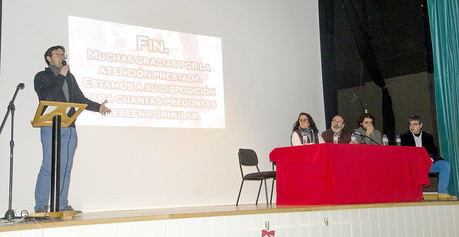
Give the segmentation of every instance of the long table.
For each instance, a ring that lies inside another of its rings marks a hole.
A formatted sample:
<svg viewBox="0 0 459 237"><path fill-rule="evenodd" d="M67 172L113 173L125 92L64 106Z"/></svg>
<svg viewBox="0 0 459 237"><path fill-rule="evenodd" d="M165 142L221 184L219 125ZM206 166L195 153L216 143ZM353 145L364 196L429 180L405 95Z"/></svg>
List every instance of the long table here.
<svg viewBox="0 0 459 237"><path fill-rule="evenodd" d="M428 174L431 165L431 161L425 149L421 147L389 146L345 144L315 144L289 147L276 148L270 152L270 160L276 162L277 177L276 184L278 205L319 205L365 203L403 202L422 201L422 184L429 185Z"/></svg>

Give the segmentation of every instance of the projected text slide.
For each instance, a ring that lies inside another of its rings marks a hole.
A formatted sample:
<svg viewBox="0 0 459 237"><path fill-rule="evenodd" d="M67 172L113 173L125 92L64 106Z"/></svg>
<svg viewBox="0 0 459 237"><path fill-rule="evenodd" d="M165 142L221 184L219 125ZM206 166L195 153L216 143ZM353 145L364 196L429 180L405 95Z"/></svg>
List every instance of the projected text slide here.
<svg viewBox="0 0 459 237"><path fill-rule="evenodd" d="M221 38L154 29L69 16L69 64L72 72L75 76L81 89L87 98L100 103L107 100L112 113L102 120L100 114L87 112L82 113L77 121L79 125L114 126L169 127L208 128L224 128L225 124Z"/></svg>

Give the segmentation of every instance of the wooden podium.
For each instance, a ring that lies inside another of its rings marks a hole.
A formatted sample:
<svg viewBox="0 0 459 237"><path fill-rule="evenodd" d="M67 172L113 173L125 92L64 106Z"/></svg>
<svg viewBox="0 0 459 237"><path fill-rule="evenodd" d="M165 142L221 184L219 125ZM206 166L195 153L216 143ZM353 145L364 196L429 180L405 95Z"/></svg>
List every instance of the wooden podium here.
<svg viewBox="0 0 459 237"><path fill-rule="evenodd" d="M31 122L33 127L52 126L52 146L51 169L51 180L50 211L45 216L56 218L62 218L75 216L77 211L67 211L63 212L59 211L60 180L60 162L61 156L60 152L61 144L61 127L69 127L74 122L77 117L87 106L87 104L72 103L49 101L40 101L33 121ZM66 114L71 108L75 108L76 112L70 117ZM36 213L31 216L44 216L40 213Z"/></svg>

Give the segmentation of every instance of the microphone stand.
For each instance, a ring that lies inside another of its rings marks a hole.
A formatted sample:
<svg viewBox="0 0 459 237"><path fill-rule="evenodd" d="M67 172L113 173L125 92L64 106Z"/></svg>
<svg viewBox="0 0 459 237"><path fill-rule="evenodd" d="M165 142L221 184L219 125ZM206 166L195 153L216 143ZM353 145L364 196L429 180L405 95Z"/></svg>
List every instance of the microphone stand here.
<svg viewBox="0 0 459 237"><path fill-rule="evenodd" d="M9 220L10 221L15 218L15 214L13 209L12 208L12 194L13 172L13 162L14 140L14 119L15 107L14 102L19 90L24 88L24 83L19 83L14 94L12 99L9 103L6 114L0 127L0 135L3 130L4 126L9 115L11 112L11 130L10 151L10 166L9 187L9 199L8 210L5 214L4 220L5 219Z"/></svg>
<svg viewBox="0 0 459 237"><path fill-rule="evenodd" d="M372 138L368 136L357 132L353 132L353 134L366 138L367 138L374 142L378 145L382 145L381 144Z"/></svg>

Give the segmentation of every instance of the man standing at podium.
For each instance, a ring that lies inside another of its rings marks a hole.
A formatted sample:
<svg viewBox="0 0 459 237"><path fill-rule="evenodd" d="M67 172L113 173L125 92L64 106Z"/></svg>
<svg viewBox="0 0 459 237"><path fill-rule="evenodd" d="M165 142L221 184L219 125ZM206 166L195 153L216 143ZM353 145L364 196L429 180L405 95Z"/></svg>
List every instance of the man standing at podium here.
<svg viewBox="0 0 459 237"><path fill-rule="evenodd" d="M65 48L62 46L53 46L48 49L43 56L48 66L45 70L37 73L34 79L34 88L40 101L51 101L77 103L87 104L86 110L98 112L105 115L112 111L105 106L107 100L100 104L90 100L85 97L79 87L65 60L66 59ZM60 180L60 188L59 192L60 196L59 205L61 211L74 211L68 202L68 193L74 154L77 144L77 135L74 122L68 127L61 128L61 157ZM41 127L40 131L43 153L43 160L37 180L35 192L35 212L46 212L47 210L50 192L51 167L52 145L52 127ZM72 116L75 112L74 107L67 112L68 116Z"/></svg>

